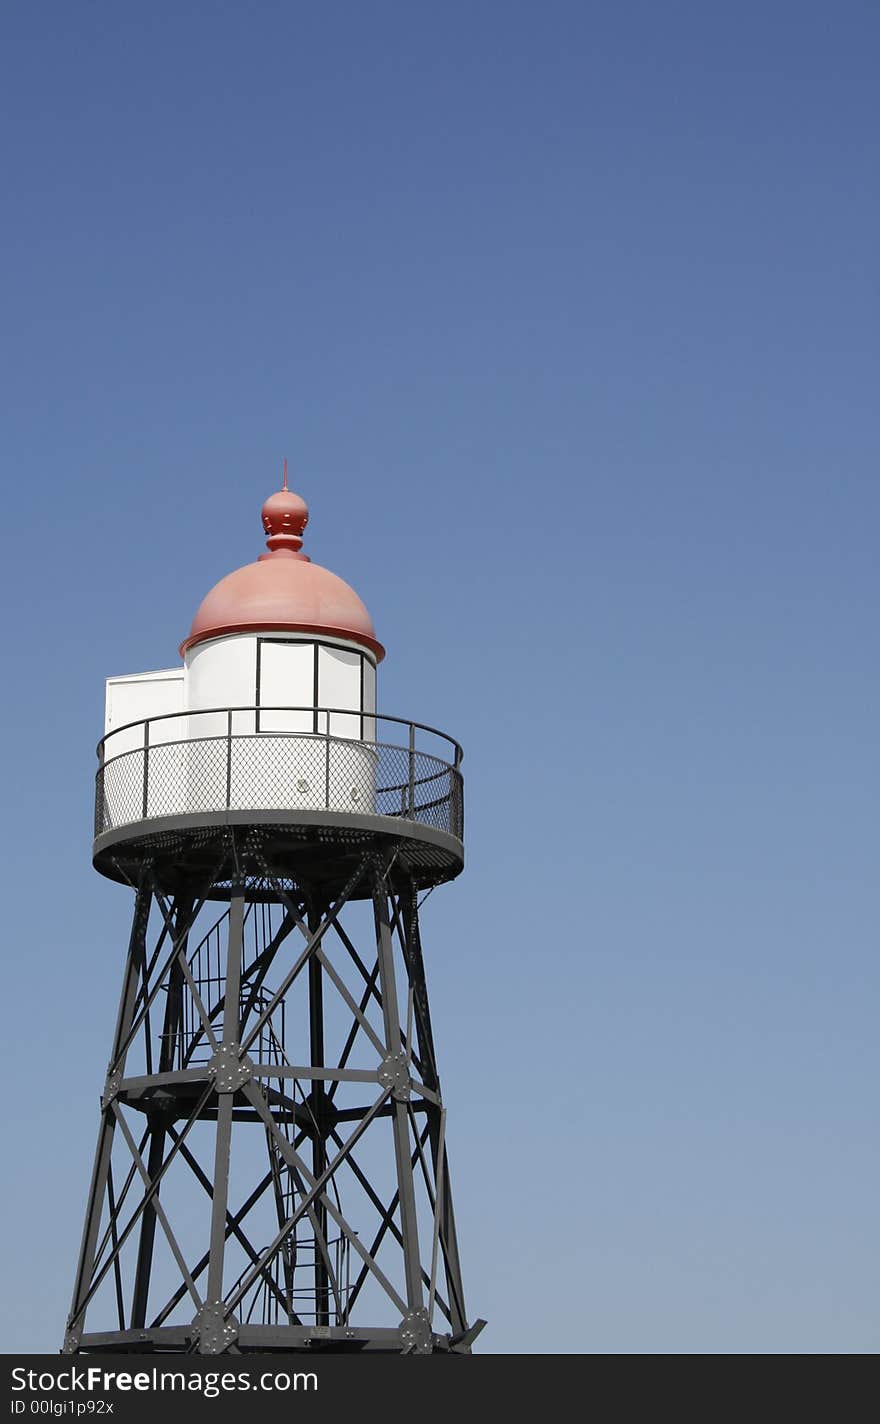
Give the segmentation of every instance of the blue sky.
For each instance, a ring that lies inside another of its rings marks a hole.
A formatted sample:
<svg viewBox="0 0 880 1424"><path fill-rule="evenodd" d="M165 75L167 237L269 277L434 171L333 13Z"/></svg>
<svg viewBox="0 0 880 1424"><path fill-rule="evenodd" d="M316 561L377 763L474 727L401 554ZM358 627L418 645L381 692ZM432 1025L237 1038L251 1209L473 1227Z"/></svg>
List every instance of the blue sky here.
<svg viewBox="0 0 880 1424"><path fill-rule="evenodd" d="M289 455L292 484L311 505L307 550L358 588L389 651L379 693L383 710L445 727L465 745L468 870L426 905L424 929L469 1306L491 1322L480 1344L491 1351L865 1351L877 1349L877 756L878 298L878 10L873 4L404 3L98 5L8 6L0 23L3 559L7 651L4 850L8 1067L4 1349L55 1350L67 1310L131 905L89 868L92 780L106 675L170 665L202 594L261 549L259 509Z"/></svg>

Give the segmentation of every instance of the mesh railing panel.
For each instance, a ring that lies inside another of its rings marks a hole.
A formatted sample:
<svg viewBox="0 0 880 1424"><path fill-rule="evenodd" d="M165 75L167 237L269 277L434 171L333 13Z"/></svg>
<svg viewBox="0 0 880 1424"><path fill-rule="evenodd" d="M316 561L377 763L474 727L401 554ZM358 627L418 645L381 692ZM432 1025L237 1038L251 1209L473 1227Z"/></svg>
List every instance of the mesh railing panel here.
<svg viewBox="0 0 880 1424"><path fill-rule="evenodd" d="M440 759L418 750L352 739L290 733L264 733L203 738L136 748L116 756L100 767L97 775L95 835L144 819L225 810L320 810L404 819L463 838L463 791L460 771Z"/></svg>

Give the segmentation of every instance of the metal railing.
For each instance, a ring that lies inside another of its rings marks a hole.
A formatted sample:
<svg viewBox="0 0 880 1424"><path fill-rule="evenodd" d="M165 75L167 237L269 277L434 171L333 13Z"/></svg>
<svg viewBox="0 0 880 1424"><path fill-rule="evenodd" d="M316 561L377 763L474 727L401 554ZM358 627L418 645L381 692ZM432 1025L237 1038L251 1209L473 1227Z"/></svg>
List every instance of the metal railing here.
<svg viewBox="0 0 880 1424"><path fill-rule="evenodd" d="M463 838L462 748L455 740L431 727L400 718L342 708L249 706L201 709L161 715L113 729L98 744L95 821L95 836L121 826L160 817L237 810L320 811L402 818Z"/></svg>

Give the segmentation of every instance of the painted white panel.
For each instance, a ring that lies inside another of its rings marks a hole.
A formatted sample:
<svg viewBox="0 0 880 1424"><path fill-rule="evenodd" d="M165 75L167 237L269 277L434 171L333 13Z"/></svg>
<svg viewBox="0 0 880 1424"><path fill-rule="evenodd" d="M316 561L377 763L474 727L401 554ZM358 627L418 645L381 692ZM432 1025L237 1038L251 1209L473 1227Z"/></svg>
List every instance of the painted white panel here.
<svg viewBox="0 0 880 1424"><path fill-rule="evenodd" d="M230 788L227 781L229 716L227 710L209 711L203 709L253 708L256 700L256 670L257 640L254 635L242 634L215 639L198 645L187 653L188 677L189 735L192 740L186 751L186 810L192 812L225 809ZM236 736L254 733L256 721L254 710L233 712L232 731Z"/></svg>
<svg viewBox="0 0 880 1424"><path fill-rule="evenodd" d="M364 687L363 708L364 714L376 713L376 695L377 673L376 666L366 657L364 663ZM376 741L376 723L374 717L365 715L363 719L363 729L362 736L365 741Z"/></svg>
<svg viewBox="0 0 880 1424"><path fill-rule="evenodd" d="M108 679L106 689L106 728L104 785L108 825L127 823L144 817L174 813L180 809L184 799L186 747L180 744L187 738L187 717L182 711L185 695L185 668L180 668ZM143 795L145 780L147 789L146 808ZM133 720L138 725L126 727Z"/></svg>
<svg viewBox="0 0 880 1424"><path fill-rule="evenodd" d="M358 715L348 716L338 712L329 713L319 721L319 731L329 731L332 736L360 739L361 732L361 655L348 649L321 645L318 651L318 704L324 708L350 708Z"/></svg>
<svg viewBox="0 0 880 1424"><path fill-rule="evenodd" d="M256 701L256 672L257 640L254 635L243 634L212 640L198 645L187 653L187 704L191 710L214 708L252 708ZM192 719L191 735L195 737L215 733L226 734L227 720L225 714L214 717L202 716ZM233 722L233 731L253 731L256 719L252 713L236 713Z"/></svg>
<svg viewBox="0 0 880 1424"><path fill-rule="evenodd" d="M314 663L315 651L313 643L262 640L260 650L260 732L313 732L314 718L311 711L293 712L276 709L314 708Z"/></svg>
<svg viewBox="0 0 880 1424"><path fill-rule="evenodd" d="M179 668L109 678L106 682L105 719L105 735L127 724L182 711L184 704L185 670ZM114 736L115 751L120 751L140 743L144 733L133 731Z"/></svg>

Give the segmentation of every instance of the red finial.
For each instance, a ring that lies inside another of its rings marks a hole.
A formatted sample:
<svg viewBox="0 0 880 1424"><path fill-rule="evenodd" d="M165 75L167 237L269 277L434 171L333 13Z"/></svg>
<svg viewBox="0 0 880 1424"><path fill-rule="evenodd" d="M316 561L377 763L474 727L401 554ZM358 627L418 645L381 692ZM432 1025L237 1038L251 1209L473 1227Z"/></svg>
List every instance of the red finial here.
<svg viewBox="0 0 880 1424"><path fill-rule="evenodd" d="M269 497L262 507L262 523L267 535L268 553L260 555L261 560L281 555L308 561L308 556L299 552L302 544L302 534L308 521L308 507L300 496L288 489L287 474L287 460L285 456L283 463L283 482L282 489Z"/></svg>

